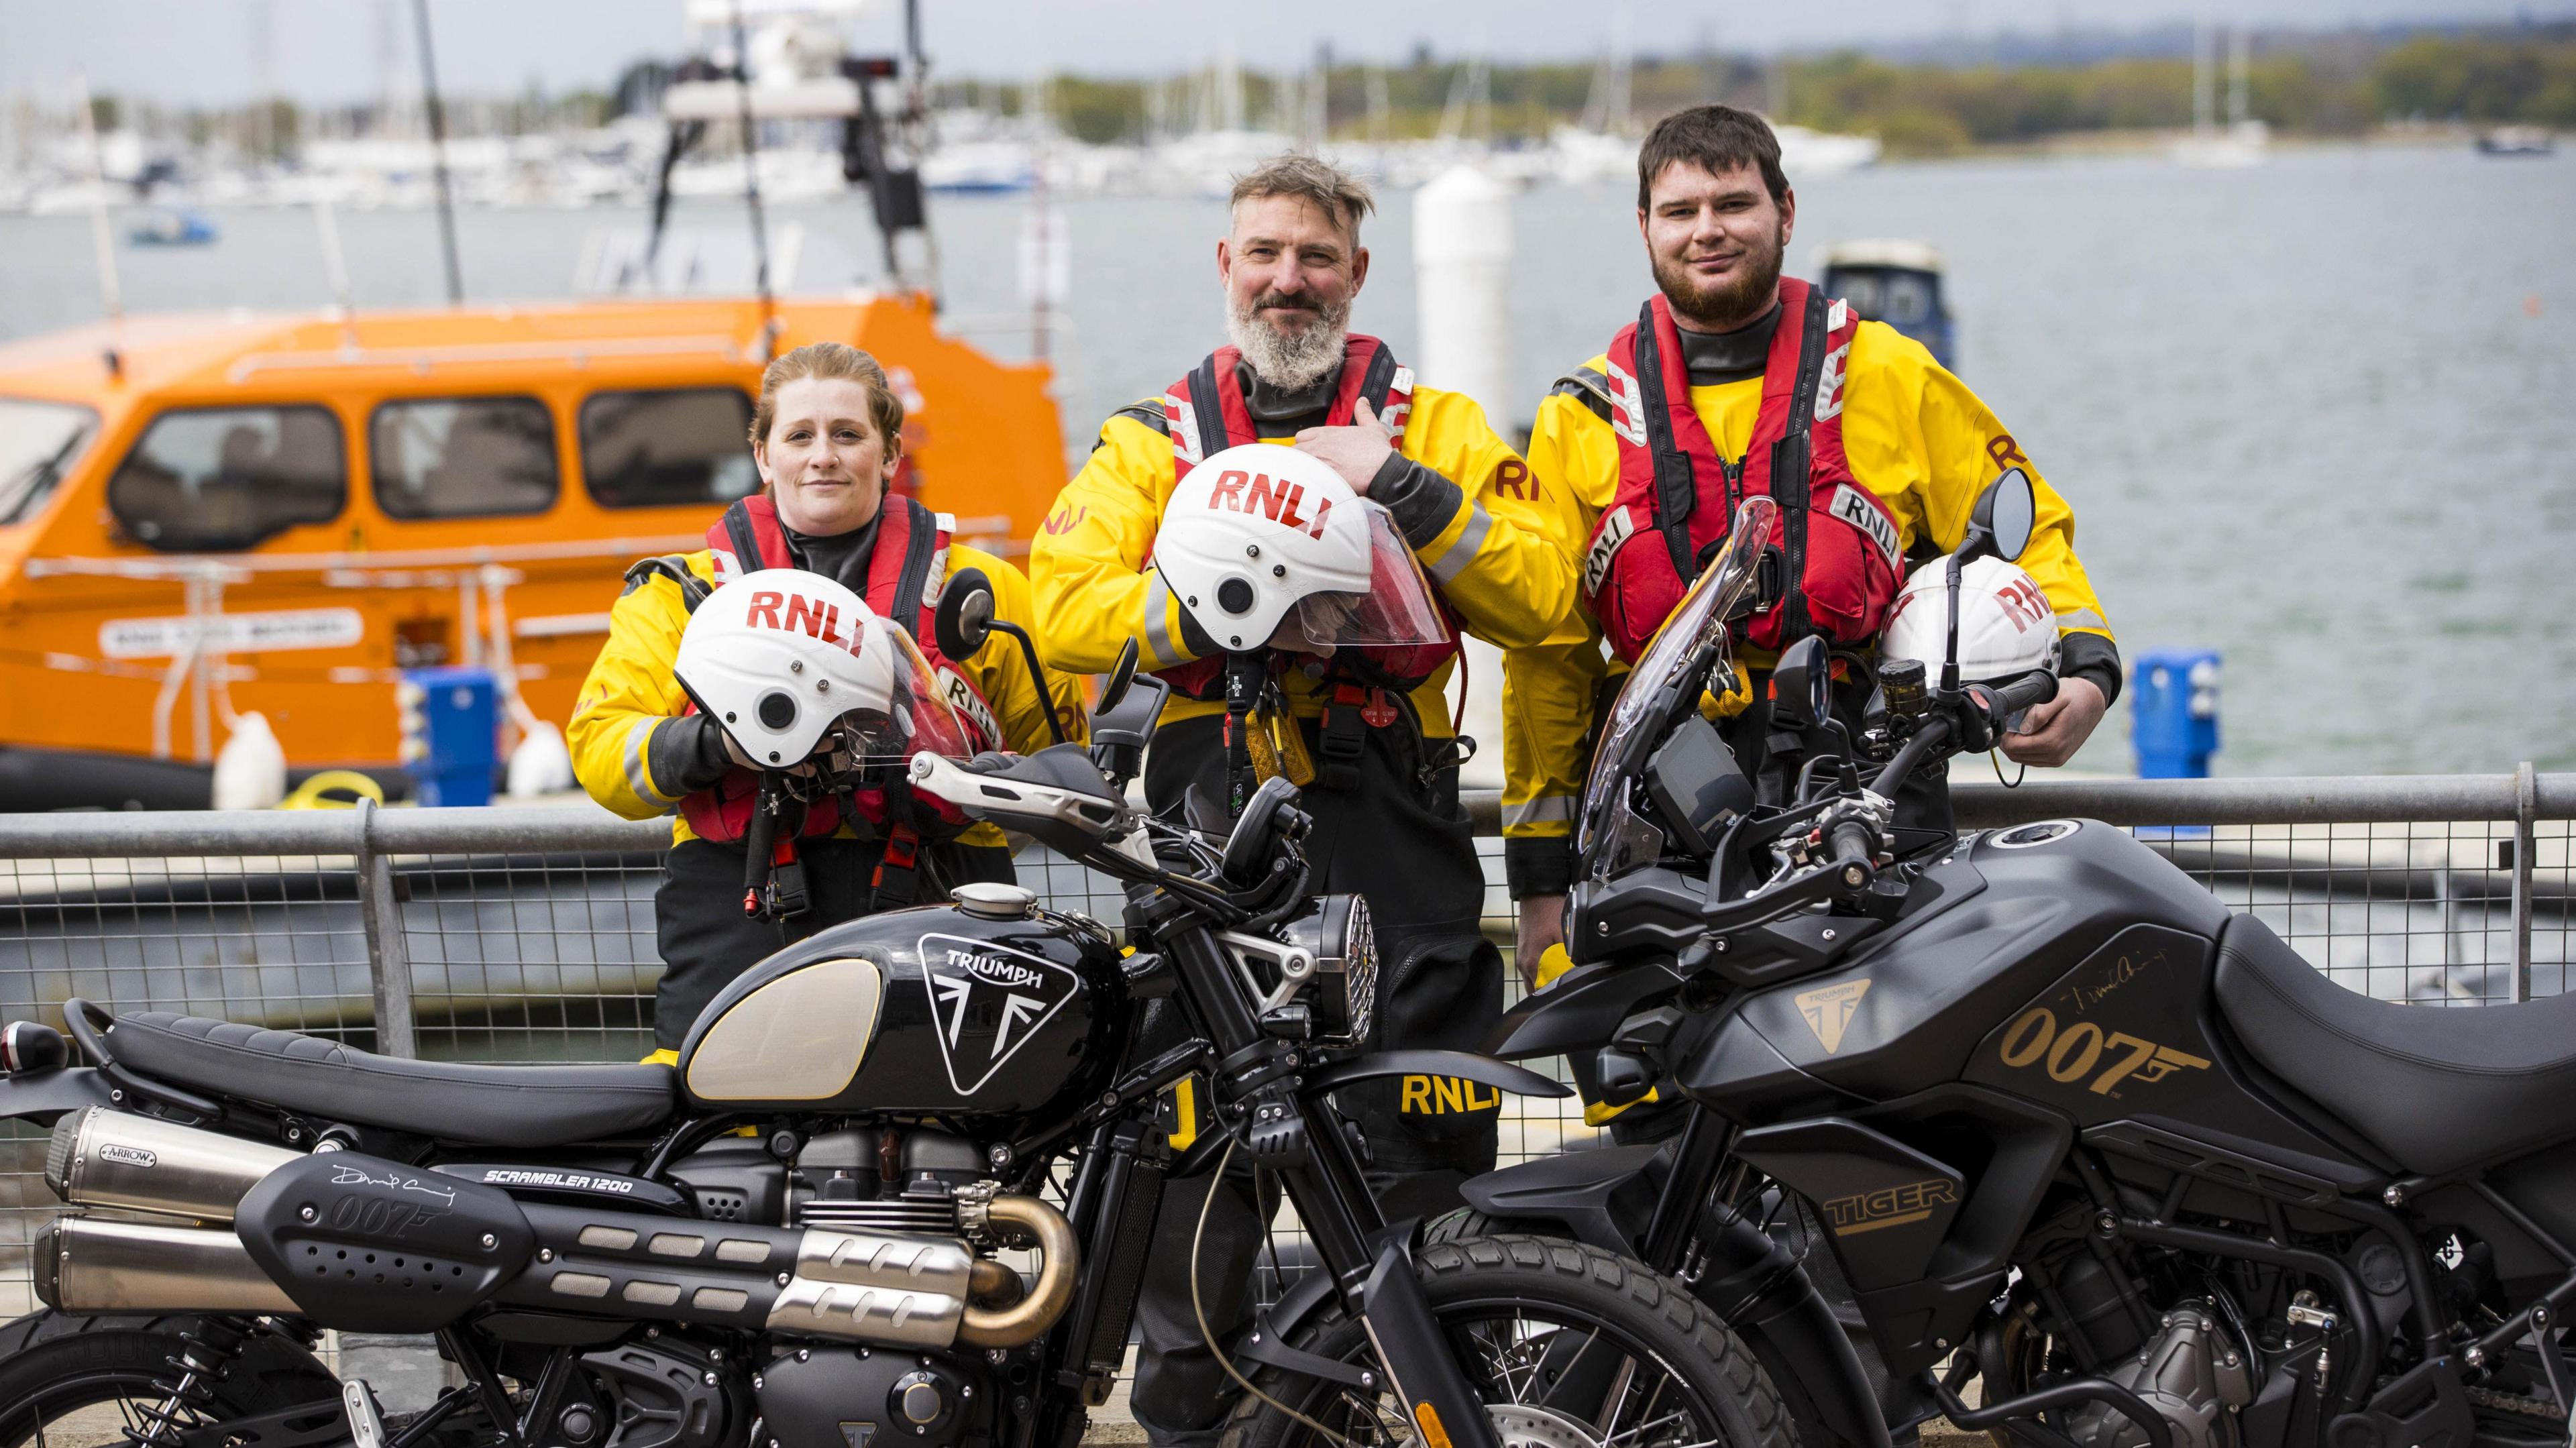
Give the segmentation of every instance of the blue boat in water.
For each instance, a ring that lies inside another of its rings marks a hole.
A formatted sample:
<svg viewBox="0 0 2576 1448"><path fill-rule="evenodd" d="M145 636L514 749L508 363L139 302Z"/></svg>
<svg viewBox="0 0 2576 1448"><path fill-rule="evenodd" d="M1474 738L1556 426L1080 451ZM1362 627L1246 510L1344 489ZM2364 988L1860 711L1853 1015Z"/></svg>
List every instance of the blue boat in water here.
<svg viewBox="0 0 2576 1448"><path fill-rule="evenodd" d="M1937 252L1925 243L1908 240L1867 240L1841 244L1829 251L1821 285L1828 295L1846 299L1863 319L1879 321L1924 344L1945 368L1954 367L1954 334L1943 288L1943 264Z"/></svg>
<svg viewBox="0 0 2576 1448"><path fill-rule="evenodd" d="M205 213L191 209L183 210L168 209L156 211L129 231L129 244L136 246L192 246L212 244L220 238L220 230Z"/></svg>

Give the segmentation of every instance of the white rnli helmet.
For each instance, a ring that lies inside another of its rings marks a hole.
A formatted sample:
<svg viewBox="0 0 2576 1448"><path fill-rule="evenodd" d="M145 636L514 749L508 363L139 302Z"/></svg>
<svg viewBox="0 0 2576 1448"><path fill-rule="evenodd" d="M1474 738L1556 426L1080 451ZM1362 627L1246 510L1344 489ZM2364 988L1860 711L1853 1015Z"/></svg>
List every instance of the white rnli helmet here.
<svg viewBox="0 0 2576 1448"><path fill-rule="evenodd" d="M1366 647L1437 643L1448 634L1417 561L1385 508L1358 495L1329 463L1284 445L1254 443L1226 449L1195 465L1176 487L1165 507L1154 547L1154 566L1190 615L1221 649Z"/></svg>
<svg viewBox="0 0 2576 1448"><path fill-rule="evenodd" d="M756 764L783 768L803 762L836 724L843 727L841 743L857 760L907 761L915 753L967 754L966 734L908 633L872 612L852 590L824 576L796 569L769 569L740 575L710 593L691 615L675 658L674 674L699 710L713 718Z"/></svg>
<svg viewBox="0 0 2576 1448"><path fill-rule="evenodd" d="M2029 574L2012 562L1987 555L1970 561L1962 570L1958 633L1959 677L1963 682L2004 681L2033 670L2056 670L2060 654L2060 635L2049 600ZM1929 678L1938 681L1947 649L1948 593L1945 561L1936 560L1916 570L1898 594L1881 631L1881 659L1913 658L1923 662Z"/></svg>

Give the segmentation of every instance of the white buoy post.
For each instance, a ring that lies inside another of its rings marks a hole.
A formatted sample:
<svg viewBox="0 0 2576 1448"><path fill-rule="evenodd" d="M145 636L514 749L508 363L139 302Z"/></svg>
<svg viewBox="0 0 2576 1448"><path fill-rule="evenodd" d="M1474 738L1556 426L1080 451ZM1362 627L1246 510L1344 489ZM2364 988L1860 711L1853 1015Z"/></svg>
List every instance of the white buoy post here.
<svg viewBox="0 0 2576 1448"><path fill-rule="evenodd" d="M1419 311L1417 380L1424 385L1473 397L1498 433L1510 440L1517 420L1509 410L1510 340L1507 300L1514 241L1508 187L1480 168L1462 165L1443 173L1420 189L1414 201L1414 240ZM1461 731L1479 741L1476 757L1461 771L1465 787L1499 788L1502 782L1501 653L1478 639L1462 639L1466 696ZM1455 708L1459 684L1453 680L1451 699ZM1484 480L1457 479L1464 487Z"/></svg>

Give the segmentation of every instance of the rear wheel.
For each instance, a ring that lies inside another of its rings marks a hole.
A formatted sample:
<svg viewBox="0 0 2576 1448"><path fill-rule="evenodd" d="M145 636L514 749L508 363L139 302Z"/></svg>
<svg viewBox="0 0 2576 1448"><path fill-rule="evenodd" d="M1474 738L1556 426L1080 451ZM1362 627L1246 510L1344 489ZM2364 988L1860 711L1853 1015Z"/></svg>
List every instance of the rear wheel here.
<svg viewBox="0 0 2576 1448"><path fill-rule="evenodd" d="M181 1445L215 1445L246 1436L254 1443L286 1443L339 1423L338 1382L305 1349L271 1332L253 1331L225 1374L206 1384L193 1401L172 1402L184 1335L200 1321L189 1316L91 1315L45 1311L0 1327L0 1448L90 1448L143 1441L159 1413L169 1409L171 1437ZM263 1418L262 1430L248 1436L232 1431L241 1420ZM308 1406L311 1412L271 1417Z"/></svg>
<svg viewBox="0 0 2576 1448"><path fill-rule="evenodd" d="M1570 1241L1517 1234L1441 1241L1419 1251L1416 1263L1426 1296L1505 1448L1794 1448L1797 1437L1767 1375L1741 1342L1678 1284L1630 1260ZM1391 1395L1265 1367L1251 1375L1260 1390L1311 1421L1303 1423L1247 1393L1227 1423L1222 1448L1355 1448L1413 1442L1417 1435L1403 1404ZM1334 1305L1312 1318L1293 1346L1338 1362L1374 1369L1377 1362L1364 1327Z"/></svg>

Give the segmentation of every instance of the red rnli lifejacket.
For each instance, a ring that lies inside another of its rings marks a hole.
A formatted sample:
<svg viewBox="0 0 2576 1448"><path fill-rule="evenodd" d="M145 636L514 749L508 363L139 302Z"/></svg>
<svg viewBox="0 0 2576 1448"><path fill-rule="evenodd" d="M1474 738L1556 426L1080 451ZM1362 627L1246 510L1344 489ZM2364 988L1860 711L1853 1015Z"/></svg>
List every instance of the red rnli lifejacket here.
<svg viewBox="0 0 2576 1448"><path fill-rule="evenodd" d="M1175 461L1175 481L1185 477L1197 463L1227 448L1262 441L1238 378L1239 348L1222 346L1169 388L1162 401ZM1355 333L1348 336L1336 392L1322 426L1351 426L1360 399L1366 398L1378 418L1392 430L1399 450L1411 408L1412 374L1380 339ZM1458 652L1455 618L1449 618L1451 637L1437 644L1338 651L1336 670L1367 686L1409 692L1429 679ZM1154 672L1187 698L1208 699L1223 696L1224 657L1215 655Z"/></svg>
<svg viewBox="0 0 2576 1448"><path fill-rule="evenodd" d="M862 597L872 611L909 631L978 750L1002 747L1003 734L988 703L962 672L938 652L935 624L936 598L945 578L952 520L932 513L916 500L889 494L884 500ZM773 504L765 494L737 500L707 532L718 584L759 569L797 567ZM759 772L735 767L713 787L683 797L679 811L700 838L727 843L744 837L758 793ZM884 789L869 789L810 803L799 836L809 838L828 836L840 827L844 801L859 819L883 828L890 810ZM965 817L943 803L916 796L918 809L933 806L942 825L963 826Z"/></svg>
<svg viewBox="0 0 2576 1448"><path fill-rule="evenodd" d="M1748 621L1744 637L1757 646L1776 650L1814 633L1848 646L1874 638L1902 581L1898 524L1877 496L1855 478L1843 445L1841 419L1849 348L1858 323L1849 306L1796 278L1781 279L1782 315L1767 352L1760 409L1745 455L1732 463L1721 457L1691 403L1688 372L1667 300L1658 293L1609 347L1607 373L1620 459L1620 481L1589 542L1581 583L1583 596L1616 653L1633 661L1725 540L1734 510L1748 496L1771 495L1781 503L1768 548L1777 554L1778 594ZM1775 484L1804 472L1805 489Z"/></svg>

